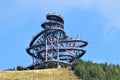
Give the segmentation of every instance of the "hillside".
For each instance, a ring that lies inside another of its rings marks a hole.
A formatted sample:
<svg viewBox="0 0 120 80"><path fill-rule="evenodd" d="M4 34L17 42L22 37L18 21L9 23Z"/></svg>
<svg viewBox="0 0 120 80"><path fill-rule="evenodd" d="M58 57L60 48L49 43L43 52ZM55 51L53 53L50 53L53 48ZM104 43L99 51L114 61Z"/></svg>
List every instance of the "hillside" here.
<svg viewBox="0 0 120 80"><path fill-rule="evenodd" d="M68 68L53 68L57 66L52 63L50 63L48 67L43 66L39 68L48 68L48 69L32 70L27 70L26 71L24 70L22 72L21 69L24 69L23 67L19 69L18 68L16 69L21 70L19 71L4 71L0 72L0 80L78 80L80 77L80 80L120 80L120 65L109 64L105 63L94 63L90 61L84 61L80 59L76 60L75 60L71 68L72 68L72 71L67 69ZM62 66L65 67L65 66L66 65ZM75 72L75 76L74 74Z"/></svg>
<svg viewBox="0 0 120 80"><path fill-rule="evenodd" d="M0 80L77 80L77 78L72 71L69 70L65 68L56 69L58 68L52 68L54 69L49 69L35 70L21 71L4 71L0 72Z"/></svg>

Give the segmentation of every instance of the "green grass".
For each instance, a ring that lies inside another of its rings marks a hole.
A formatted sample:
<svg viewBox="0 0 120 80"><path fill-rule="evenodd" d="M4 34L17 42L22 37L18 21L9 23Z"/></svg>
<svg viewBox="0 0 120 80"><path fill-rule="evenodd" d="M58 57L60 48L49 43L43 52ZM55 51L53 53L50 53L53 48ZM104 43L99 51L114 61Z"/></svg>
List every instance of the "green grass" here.
<svg viewBox="0 0 120 80"><path fill-rule="evenodd" d="M0 72L0 80L78 80L76 76L75 76L73 72L65 68L61 68L57 69L56 68L52 69L49 69L35 70L19 71L4 71Z"/></svg>

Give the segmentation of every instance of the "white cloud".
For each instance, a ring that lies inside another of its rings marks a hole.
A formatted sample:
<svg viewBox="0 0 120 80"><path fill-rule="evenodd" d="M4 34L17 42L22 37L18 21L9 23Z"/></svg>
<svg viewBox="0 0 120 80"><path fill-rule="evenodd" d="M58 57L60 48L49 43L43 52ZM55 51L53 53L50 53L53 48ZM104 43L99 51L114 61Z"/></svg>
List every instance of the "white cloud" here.
<svg viewBox="0 0 120 80"><path fill-rule="evenodd" d="M102 0L100 1L96 1L96 5L100 10L103 15L104 16L105 16L108 21L109 24L115 27L120 28L120 1L118 0Z"/></svg>
<svg viewBox="0 0 120 80"><path fill-rule="evenodd" d="M117 28L120 28L120 0L75 0L73 1L69 1L69 3L65 5L68 5L70 7L76 7L80 8L78 7L86 9L97 8L100 13L107 19L108 23L106 23Z"/></svg>
<svg viewBox="0 0 120 80"><path fill-rule="evenodd" d="M59 10L63 10L63 11L67 9L70 9L74 7L86 9L97 8L100 13L108 20L108 24L113 26L117 28L120 28L120 0L58 0L60 1L52 0L47 1L49 0L30 0L32 1L28 0L24 1L24 0L21 2L21 0L20 1L25 8L25 6L29 6L29 7L34 9L38 8L37 9L49 11L50 9L54 9L52 10L56 9L57 11L57 8L59 12Z"/></svg>
<svg viewBox="0 0 120 80"><path fill-rule="evenodd" d="M105 19L107 19L108 22L107 24L114 26L114 27L116 27L116 28L120 28L120 0L59 0L59 1L56 1L56 0L14 0L14 1L12 1L12 3L9 4L10 5L10 8L11 8L11 5L13 8L16 7L16 6L20 8L23 8L24 10L28 10L28 9L32 11L34 10L46 11L46 12L49 12L51 10L65 11L66 9L71 9L71 8L77 7L77 8L83 8L83 9L92 9L92 8L95 8L98 9L98 11L105 17ZM9 9L9 7L6 8ZM10 9L12 11L12 9ZM4 10L6 10L4 9ZM12 5L11 4L12 4Z"/></svg>

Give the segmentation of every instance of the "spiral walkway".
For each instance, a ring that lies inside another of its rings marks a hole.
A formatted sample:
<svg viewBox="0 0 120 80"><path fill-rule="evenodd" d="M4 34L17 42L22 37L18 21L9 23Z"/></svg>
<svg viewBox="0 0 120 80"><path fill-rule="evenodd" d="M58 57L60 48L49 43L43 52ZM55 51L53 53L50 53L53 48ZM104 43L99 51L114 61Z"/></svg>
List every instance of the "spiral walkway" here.
<svg viewBox="0 0 120 80"><path fill-rule="evenodd" d="M33 60L33 64L31 65L39 65L44 63L53 62L57 62L67 64L72 64L72 62L76 59L81 57L85 54L86 50L82 49L89 44L88 43L88 42L84 40L72 38L68 36L67 35L64 30L64 21L62 17L60 17L62 16L56 13L51 13L53 14L47 14L46 19L48 20L46 21L45 22L41 24L41 26L44 30L39 33L34 37L30 43L29 48L26 49L27 53L31 56L32 56Z"/></svg>

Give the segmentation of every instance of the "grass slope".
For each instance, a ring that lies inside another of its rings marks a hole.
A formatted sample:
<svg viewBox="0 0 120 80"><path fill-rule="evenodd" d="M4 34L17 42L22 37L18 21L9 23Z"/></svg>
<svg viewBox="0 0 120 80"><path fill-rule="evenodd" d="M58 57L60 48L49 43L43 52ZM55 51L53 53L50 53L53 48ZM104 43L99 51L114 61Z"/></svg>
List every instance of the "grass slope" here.
<svg viewBox="0 0 120 80"><path fill-rule="evenodd" d="M35 70L21 71L4 71L0 72L0 80L77 80L77 78L72 71L68 70L69 69L62 68L58 69L54 68L55 69L49 69Z"/></svg>

